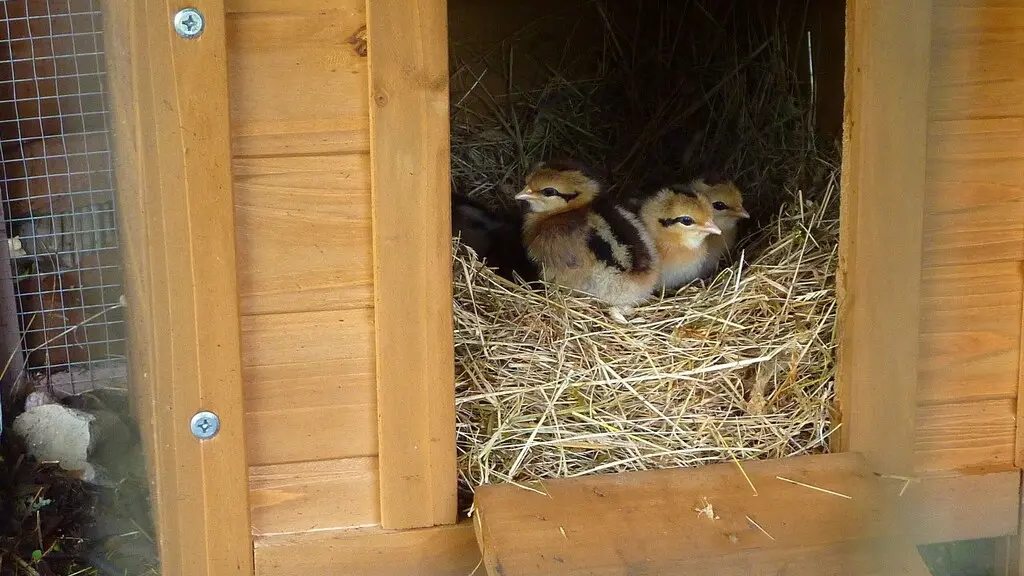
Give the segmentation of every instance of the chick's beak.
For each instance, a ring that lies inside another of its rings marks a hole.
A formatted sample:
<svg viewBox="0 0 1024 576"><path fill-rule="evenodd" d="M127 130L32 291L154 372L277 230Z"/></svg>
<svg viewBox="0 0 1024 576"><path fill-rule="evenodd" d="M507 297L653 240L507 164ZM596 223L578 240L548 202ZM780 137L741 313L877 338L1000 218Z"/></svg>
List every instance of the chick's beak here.
<svg viewBox="0 0 1024 576"><path fill-rule="evenodd" d="M529 200L533 195L533 191L528 187L525 188L519 193L515 196L515 200Z"/></svg>
<svg viewBox="0 0 1024 576"><path fill-rule="evenodd" d="M712 222L710 222L701 227L701 230L706 232L710 234L719 235L722 233L721 229L717 225Z"/></svg>
<svg viewBox="0 0 1024 576"><path fill-rule="evenodd" d="M750 218L750 214L744 209L741 209L736 212L736 216L741 219L746 219Z"/></svg>

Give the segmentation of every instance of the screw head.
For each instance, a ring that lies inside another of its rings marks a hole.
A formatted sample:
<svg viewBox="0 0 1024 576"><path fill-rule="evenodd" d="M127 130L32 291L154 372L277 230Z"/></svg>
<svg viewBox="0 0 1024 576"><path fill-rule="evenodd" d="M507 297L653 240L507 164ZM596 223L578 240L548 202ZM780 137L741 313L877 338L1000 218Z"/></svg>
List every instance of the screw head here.
<svg viewBox="0 0 1024 576"><path fill-rule="evenodd" d="M215 414L209 411L200 411L193 416L190 423L191 431L195 437L202 440L211 438L216 435L219 430L219 417Z"/></svg>
<svg viewBox="0 0 1024 576"><path fill-rule="evenodd" d="M204 19L201 13L195 8L185 8L180 10L174 15L173 22L174 27L179 36L186 38L193 38L197 37L202 33L204 26Z"/></svg>

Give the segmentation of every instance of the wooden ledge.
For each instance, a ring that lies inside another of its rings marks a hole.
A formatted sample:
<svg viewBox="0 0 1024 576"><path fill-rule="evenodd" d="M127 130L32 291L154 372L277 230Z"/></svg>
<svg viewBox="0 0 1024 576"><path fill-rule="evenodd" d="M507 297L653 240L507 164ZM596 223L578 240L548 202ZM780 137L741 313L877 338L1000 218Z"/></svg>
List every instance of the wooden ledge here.
<svg viewBox="0 0 1024 576"><path fill-rule="evenodd" d="M767 573L784 568L787 574L821 574L819 562L826 559L834 574L928 574L909 539L904 538L887 484L869 470L866 460L860 454L846 453L745 463L742 470L734 464L555 480L536 486L544 495L508 485L480 487L476 492L475 531L488 573L495 576L665 574L734 574Z"/></svg>
<svg viewBox="0 0 1024 576"><path fill-rule="evenodd" d="M287 535L257 536L254 540L255 575L263 576L467 576L479 566L480 558L469 521L458 524L411 530L389 530L378 527L341 530L325 530Z"/></svg>

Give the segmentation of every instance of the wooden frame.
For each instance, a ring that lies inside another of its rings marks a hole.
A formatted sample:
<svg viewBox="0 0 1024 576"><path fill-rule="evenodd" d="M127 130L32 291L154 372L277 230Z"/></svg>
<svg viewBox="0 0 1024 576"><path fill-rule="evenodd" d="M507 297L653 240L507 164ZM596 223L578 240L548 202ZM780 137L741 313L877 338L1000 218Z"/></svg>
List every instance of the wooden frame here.
<svg viewBox="0 0 1024 576"><path fill-rule="evenodd" d="M404 0L368 0L367 29L370 78L370 117L374 255L375 316L381 523L386 528L410 528L454 523L457 513L453 341L449 177L450 163L448 101L447 9L445 0L433 0L413 9Z"/></svg>
<svg viewBox="0 0 1024 576"><path fill-rule="evenodd" d="M171 21L179 5L155 1L115 0L105 3L106 55L114 123L114 157L125 267L130 373L152 479L162 572L168 575L216 576L253 574L244 438L239 321L229 134L224 9L220 0L197 0L193 5L205 16L203 35L190 41L175 34ZM198 441L190 432L191 416L201 410L211 410L220 417L220 432L210 440Z"/></svg>
<svg viewBox="0 0 1024 576"><path fill-rule="evenodd" d="M917 400L921 276L931 21L931 2L871 0L848 0L841 206L840 272L837 278L840 304L837 382L837 400L841 426L834 449L866 453L876 472L907 476L914 475L914 430ZM889 218L872 218L885 205Z"/></svg>

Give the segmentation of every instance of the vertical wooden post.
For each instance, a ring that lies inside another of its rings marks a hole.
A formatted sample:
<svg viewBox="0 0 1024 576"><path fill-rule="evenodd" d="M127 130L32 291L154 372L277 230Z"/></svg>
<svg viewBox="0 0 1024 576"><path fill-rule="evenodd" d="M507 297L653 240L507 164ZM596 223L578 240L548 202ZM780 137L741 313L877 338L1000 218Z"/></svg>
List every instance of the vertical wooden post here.
<svg viewBox="0 0 1024 576"><path fill-rule="evenodd" d="M189 4L200 11L205 22L201 36L187 40L176 33L171 20L183 4L150 0L111 0L105 3L105 44L112 106L115 174L125 269L131 385L149 459L163 575L201 576L251 575L253 569L244 442L240 342L229 133L224 9L221 0L195 0ZM190 418L201 409L218 414L221 431L211 439L200 441L190 431Z"/></svg>
<svg viewBox="0 0 1024 576"><path fill-rule="evenodd" d="M847 42L841 212L839 365L837 375L837 397L842 419L837 448L865 453L875 472L911 476L914 470L914 436L918 371L921 265L923 228L931 14L931 0L850 0L847 5Z"/></svg>
<svg viewBox="0 0 1024 576"><path fill-rule="evenodd" d="M387 528L411 528L455 522L457 502L456 472L450 214L447 19L446 0L427 0L414 4L401 0L367 0L374 256L376 358L381 504L382 525Z"/></svg>

